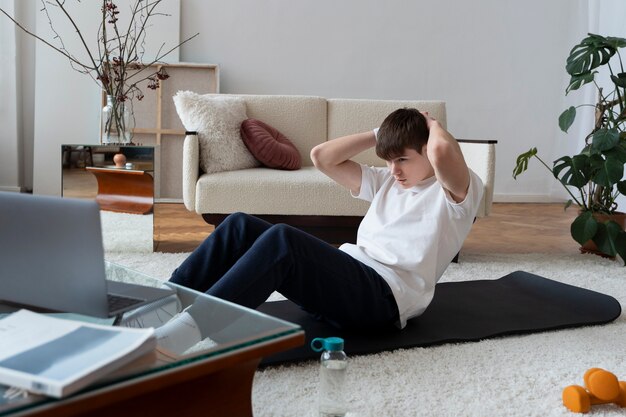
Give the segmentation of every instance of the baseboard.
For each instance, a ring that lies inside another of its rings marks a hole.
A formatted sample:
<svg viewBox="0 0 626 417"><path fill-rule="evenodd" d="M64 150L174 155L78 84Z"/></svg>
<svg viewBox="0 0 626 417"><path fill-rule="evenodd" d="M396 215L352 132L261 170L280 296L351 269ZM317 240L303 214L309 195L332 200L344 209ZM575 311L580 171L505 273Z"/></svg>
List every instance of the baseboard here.
<svg viewBox="0 0 626 417"><path fill-rule="evenodd" d="M183 203L183 199L181 198L155 198L154 201L156 203Z"/></svg>
<svg viewBox="0 0 626 417"><path fill-rule="evenodd" d="M19 193L28 191L23 187L9 186L0 186L0 191L9 192L17 192Z"/></svg>
<svg viewBox="0 0 626 417"><path fill-rule="evenodd" d="M549 195L541 194L494 194L493 201L495 203L565 203L566 200L562 198Z"/></svg>

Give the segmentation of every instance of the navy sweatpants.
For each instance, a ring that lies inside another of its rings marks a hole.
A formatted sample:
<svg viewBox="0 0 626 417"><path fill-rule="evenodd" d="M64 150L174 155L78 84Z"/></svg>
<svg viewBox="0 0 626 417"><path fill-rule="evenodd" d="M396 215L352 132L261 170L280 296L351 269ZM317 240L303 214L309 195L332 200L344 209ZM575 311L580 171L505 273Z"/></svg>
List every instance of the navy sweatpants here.
<svg viewBox="0 0 626 417"><path fill-rule="evenodd" d="M298 229L284 224L273 225L253 216L242 213L234 213L226 218L204 242L174 271L170 281L251 308L259 307L275 290L305 310L342 328L367 328L387 326L395 323L398 319L398 309L390 287L376 271L329 244Z"/></svg>

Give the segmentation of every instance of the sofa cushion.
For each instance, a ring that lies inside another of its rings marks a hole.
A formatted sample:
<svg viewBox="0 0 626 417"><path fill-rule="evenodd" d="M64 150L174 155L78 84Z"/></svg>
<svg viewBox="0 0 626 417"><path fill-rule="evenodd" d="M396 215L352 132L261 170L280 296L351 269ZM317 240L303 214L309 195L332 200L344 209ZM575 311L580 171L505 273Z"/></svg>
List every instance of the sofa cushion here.
<svg viewBox="0 0 626 417"><path fill-rule="evenodd" d="M259 163L242 142L240 135L240 125L247 118L245 100L236 97L213 94L202 95L189 91L179 91L173 98L177 112L186 130L198 132L200 159L200 167L203 172L210 173L235 170L256 167Z"/></svg>
<svg viewBox="0 0 626 417"><path fill-rule="evenodd" d="M290 170L298 170L301 166L301 158L298 151L291 141L276 129L261 121L256 119L247 119L241 123L241 136L246 146L250 151L254 157L267 167Z"/></svg>
<svg viewBox="0 0 626 417"><path fill-rule="evenodd" d="M303 167L299 170L291 171L282 171L265 168L257 168L235 171L201 175L196 185L196 197L195 208L197 213L207 213L224 214L240 211L252 214L315 215L363 216L369 206L368 202L351 197L350 192L337 184L313 167Z"/></svg>
<svg viewBox="0 0 626 417"><path fill-rule="evenodd" d="M310 151L315 146L327 140L327 110L326 99L314 96L276 95L232 95L244 99L246 103L246 110L248 117L260 120L272 126L288 137L300 153L302 166L313 166L310 156Z"/></svg>

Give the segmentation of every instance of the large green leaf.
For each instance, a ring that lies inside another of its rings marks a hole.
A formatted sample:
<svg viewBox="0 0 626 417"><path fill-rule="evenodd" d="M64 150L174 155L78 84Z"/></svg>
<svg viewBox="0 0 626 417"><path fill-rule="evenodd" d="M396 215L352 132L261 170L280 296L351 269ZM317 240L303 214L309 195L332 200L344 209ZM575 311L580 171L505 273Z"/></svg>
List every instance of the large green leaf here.
<svg viewBox="0 0 626 417"><path fill-rule="evenodd" d="M592 150L596 152L601 152L609 150L615 147L619 142L619 132L614 128L612 129L600 129L594 132L592 139Z"/></svg>
<svg viewBox="0 0 626 417"><path fill-rule="evenodd" d="M598 223L596 233L592 239L600 251L610 256L616 256L616 240L622 230L620 225L612 220L604 223Z"/></svg>
<svg viewBox="0 0 626 417"><path fill-rule="evenodd" d="M566 89L566 93L567 95L570 91L579 89L582 86L593 81L595 76L599 71L591 71L593 72L588 72L580 74L572 75L568 86Z"/></svg>
<svg viewBox="0 0 626 417"><path fill-rule="evenodd" d="M626 38L610 37L611 36L607 37L606 38L606 42L611 45L616 49L622 48L626 47Z"/></svg>
<svg viewBox="0 0 626 417"><path fill-rule="evenodd" d="M532 148L525 153L519 155L516 161L516 165L513 171L513 178L516 179L516 177L522 173L527 170L529 161L531 157L535 156L537 153L537 148Z"/></svg>
<svg viewBox="0 0 626 417"><path fill-rule="evenodd" d="M616 75L611 75L611 79L614 83L615 85L619 87L626 88L626 73L622 72L623 73L619 73Z"/></svg>
<svg viewBox="0 0 626 417"><path fill-rule="evenodd" d="M588 156L580 154L572 158L567 156L558 159L554 162L553 171L554 176L560 180L564 184L573 186L579 188L587 184L590 179L590 173L591 167Z"/></svg>
<svg viewBox="0 0 626 417"><path fill-rule="evenodd" d="M562 131L567 133L567 131L574 121L576 116L576 109L574 106L570 106L569 108L562 113L559 117L559 126Z"/></svg>
<svg viewBox="0 0 626 417"><path fill-rule="evenodd" d="M566 62L566 71L572 76L590 72L594 69L609 62L610 59L617 51L614 40L609 41L603 36L592 34L588 34L588 36L577 45L572 48Z"/></svg>
<svg viewBox="0 0 626 417"><path fill-rule="evenodd" d="M605 163L605 159L602 155L598 153L595 153L590 155L589 160L589 164L590 168L589 170L591 178L593 176L599 171L603 169Z"/></svg>
<svg viewBox="0 0 626 417"><path fill-rule="evenodd" d="M593 180L596 184L607 187L611 187L622 179L624 169L624 165L620 161L616 159L611 157L607 157L601 165L599 170L595 174Z"/></svg>
<svg viewBox="0 0 626 417"><path fill-rule="evenodd" d="M621 194L626 195L626 180L623 180L617 183L617 188L618 190ZM625 259L626 261L626 258Z"/></svg>
<svg viewBox="0 0 626 417"><path fill-rule="evenodd" d="M623 140L621 143L620 143L612 149L604 152L604 154L608 157L612 157L618 160L624 164L626 164L626 145Z"/></svg>
<svg viewBox="0 0 626 417"><path fill-rule="evenodd" d="M598 227L598 223L590 211L585 211L578 216L571 224L571 234L575 241L577 241L580 245L584 245L588 241L593 238L597 231Z"/></svg>
<svg viewBox="0 0 626 417"><path fill-rule="evenodd" d="M626 266L626 231L621 231L623 232L619 233L615 240L615 248L617 253L622 259L624 263L624 266Z"/></svg>

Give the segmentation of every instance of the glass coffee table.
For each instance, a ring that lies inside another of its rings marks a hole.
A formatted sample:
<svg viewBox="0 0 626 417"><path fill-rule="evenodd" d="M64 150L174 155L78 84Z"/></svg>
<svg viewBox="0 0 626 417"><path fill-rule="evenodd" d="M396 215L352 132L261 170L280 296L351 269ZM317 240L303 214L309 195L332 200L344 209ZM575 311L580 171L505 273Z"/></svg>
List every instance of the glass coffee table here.
<svg viewBox="0 0 626 417"><path fill-rule="evenodd" d="M0 385L0 416L94 416L143 415L179 417L196 415L252 416L251 394L254 374L261 359L272 354L302 345L304 341L304 331L297 325L174 284L166 283L174 289L180 302L177 307L180 311L194 304L194 310L205 312L213 330L204 340L179 355L163 349L159 349L115 371L96 383L75 394L62 399L57 399L31 394L26 397L5 398L8 387ZM109 279L158 287L162 285L163 281L112 263L107 262L107 275ZM80 316L71 316L77 319L88 319Z"/></svg>

